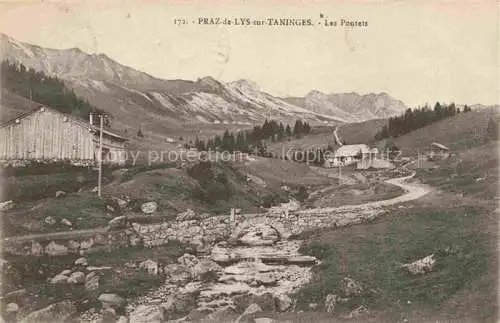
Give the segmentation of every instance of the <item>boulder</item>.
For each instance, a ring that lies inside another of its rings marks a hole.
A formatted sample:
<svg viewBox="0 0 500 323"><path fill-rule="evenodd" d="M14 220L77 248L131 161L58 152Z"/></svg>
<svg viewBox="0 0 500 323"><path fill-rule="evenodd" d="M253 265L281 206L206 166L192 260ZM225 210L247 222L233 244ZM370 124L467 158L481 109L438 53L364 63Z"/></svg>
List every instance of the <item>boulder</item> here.
<svg viewBox="0 0 500 323"><path fill-rule="evenodd" d="M70 226L71 228L72 224L69 220L68 220L64 218L61 220L61 224L66 226Z"/></svg>
<svg viewBox="0 0 500 323"><path fill-rule="evenodd" d="M73 302L68 300L67 300L52 304L44 308L33 312L24 317L19 323L26 323L59 322L64 322L72 316L77 312L77 308Z"/></svg>
<svg viewBox="0 0 500 323"><path fill-rule="evenodd" d="M66 192L59 190L57 192L56 190L55 197L58 198L66 196Z"/></svg>
<svg viewBox="0 0 500 323"><path fill-rule="evenodd" d="M173 319L177 319L186 315L196 306L196 302L194 298L189 294L179 295L175 296L173 295L169 295L166 302L162 303L160 306L160 310L164 318L172 320Z"/></svg>
<svg viewBox="0 0 500 323"><path fill-rule="evenodd" d="M293 301L288 295L284 294L279 294L277 297L279 310L283 312L291 309L293 304Z"/></svg>
<svg viewBox="0 0 500 323"><path fill-rule="evenodd" d="M232 235L236 237L237 241L245 245L254 246L273 245L278 241L280 237L279 233L276 229L269 225L265 224L255 224L257 225L248 226L244 228L239 229Z"/></svg>
<svg viewBox="0 0 500 323"><path fill-rule="evenodd" d="M145 305L138 305L129 315L129 321L135 323L162 323L165 321L163 311L159 306Z"/></svg>
<svg viewBox="0 0 500 323"><path fill-rule="evenodd" d="M189 273L185 267L179 264L170 264L164 267L164 273L168 278L169 281L174 283L179 282L184 282L188 281L191 277L190 273Z"/></svg>
<svg viewBox="0 0 500 323"><path fill-rule="evenodd" d="M0 212L6 211L12 209L14 205L14 202L12 200L8 200L10 201L0 202Z"/></svg>
<svg viewBox="0 0 500 323"><path fill-rule="evenodd" d="M120 198L116 197L111 197L111 200L114 202L122 209L126 208L130 200L129 198L125 199Z"/></svg>
<svg viewBox="0 0 500 323"><path fill-rule="evenodd" d="M427 273L433 270L433 269L435 265L436 261L434 258L434 254L425 257L414 262L408 264L404 264L400 266L407 270L410 274L415 275L419 275Z"/></svg>
<svg viewBox="0 0 500 323"><path fill-rule="evenodd" d="M349 319L358 317L368 312L368 308L364 305L361 305L351 311L345 318L347 318Z"/></svg>
<svg viewBox="0 0 500 323"><path fill-rule="evenodd" d="M119 216L114 218L108 222L108 226L112 229L120 229L125 228L127 224L127 220L126 216Z"/></svg>
<svg viewBox="0 0 500 323"><path fill-rule="evenodd" d="M158 205L156 202L152 201L153 202L147 202L142 204L141 207L141 211L145 214L151 214L157 211Z"/></svg>
<svg viewBox="0 0 500 323"><path fill-rule="evenodd" d="M53 225L56 224L56 220L51 216L47 216L46 218L45 216L44 222L49 225Z"/></svg>
<svg viewBox="0 0 500 323"><path fill-rule="evenodd" d="M67 283L69 277L65 275L63 275L59 274L55 276L50 280L51 284L56 284Z"/></svg>
<svg viewBox="0 0 500 323"><path fill-rule="evenodd" d="M178 263L185 267L185 268L190 269L196 265L199 261L197 257L196 259L196 256L186 253L185 254L177 259Z"/></svg>
<svg viewBox="0 0 500 323"><path fill-rule="evenodd" d="M233 323L239 316L239 315L235 309L231 306L228 306L221 308L212 313L211 313L204 318L199 322L203 323Z"/></svg>
<svg viewBox="0 0 500 323"><path fill-rule="evenodd" d="M121 309L125 307L126 303L125 299L116 294L110 293L104 293L99 296L98 299L102 304L104 309L110 307L116 309Z"/></svg>
<svg viewBox="0 0 500 323"><path fill-rule="evenodd" d="M45 248L45 253L50 256L58 256L67 255L68 253L68 249L67 247L63 245L59 245L53 241L51 241Z"/></svg>
<svg viewBox="0 0 500 323"><path fill-rule="evenodd" d="M5 308L5 312L8 313L14 313L19 311L19 306L15 303L8 303Z"/></svg>
<svg viewBox="0 0 500 323"><path fill-rule="evenodd" d="M85 276L83 272L81 272L77 271L77 272L72 273L70 277L68 278L67 282L69 283L76 284L80 284L85 282Z"/></svg>
<svg viewBox="0 0 500 323"><path fill-rule="evenodd" d="M198 217L197 215L192 209L188 208L185 212L179 213L176 218L177 221L181 221L192 220L198 219Z"/></svg>
<svg viewBox="0 0 500 323"><path fill-rule="evenodd" d="M246 318L246 316L259 312L262 312L262 310L258 304L252 303L247 308L236 320L235 323L240 323L249 322L251 321Z"/></svg>
<svg viewBox="0 0 500 323"><path fill-rule="evenodd" d="M345 277L341 282L340 287L341 293L342 291L343 296L349 297L358 296L362 294L363 292L363 288L360 283L348 277Z"/></svg>
<svg viewBox="0 0 500 323"><path fill-rule="evenodd" d="M159 270L158 263L152 260L149 259L144 261L139 264L139 269L144 270L150 274L154 275L158 275Z"/></svg>
<svg viewBox="0 0 500 323"><path fill-rule="evenodd" d="M84 267L88 266L88 262L86 258L85 257L81 257L76 260L75 260L74 264L77 266L81 266Z"/></svg>
<svg viewBox="0 0 500 323"><path fill-rule="evenodd" d="M217 277L218 273L219 273L223 270L222 269L218 264L213 261L209 260L202 260L197 263L190 269L192 279L199 279L204 280L210 277Z"/></svg>
<svg viewBox="0 0 500 323"><path fill-rule="evenodd" d="M116 323L129 323L129 318L126 316L120 316L116 321Z"/></svg>
<svg viewBox="0 0 500 323"><path fill-rule="evenodd" d="M104 308L101 313L101 323L116 323L117 317L116 312L113 308L107 307L109 308Z"/></svg>
<svg viewBox="0 0 500 323"><path fill-rule="evenodd" d="M63 270L60 274L60 275L64 275L67 276L71 275L72 271L71 269L65 269L67 270Z"/></svg>

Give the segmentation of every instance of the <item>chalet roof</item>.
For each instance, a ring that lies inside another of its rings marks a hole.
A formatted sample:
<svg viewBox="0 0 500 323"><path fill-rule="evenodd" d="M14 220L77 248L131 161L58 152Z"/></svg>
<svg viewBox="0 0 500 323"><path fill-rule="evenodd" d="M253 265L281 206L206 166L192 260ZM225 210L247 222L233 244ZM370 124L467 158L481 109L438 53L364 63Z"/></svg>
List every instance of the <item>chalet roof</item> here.
<svg viewBox="0 0 500 323"><path fill-rule="evenodd" d="M439 143L435 142L434 141L431 145L432 147L436 147L440 149L447 150L449 150L449 148Z"/></svg>
<svg viewBox="0 0 500 323"><path fill-rule="evenodd" d="M371 152L371 150L367 145L363 144L357 144L355 145L346 145L342 146L335 151L334 156L335 157L351 157L356 156L361 150L361 153L365 154L366 153L367 154Z"/></svg>
<svg viewBox="0 0 500 323"><path fill-rule="evenodd" d="M72 121L81 126L86 127L92 132L99 133L100 129L94 125L91 125L71 115L63 113L53 108L48 107L43 105L34 104L35 108L30 111L22 113L18 113L14 116L12 113L10 116L11 119L5 121L0 124L0 128L4 127L12 123L16 122L16 120L21 120L38 111L42 108L47 109L53 112L63 115L68 116ZM103 130L103 135L114 138L120 140L127 140L127 139L113 132L107 130Z"/></svg>

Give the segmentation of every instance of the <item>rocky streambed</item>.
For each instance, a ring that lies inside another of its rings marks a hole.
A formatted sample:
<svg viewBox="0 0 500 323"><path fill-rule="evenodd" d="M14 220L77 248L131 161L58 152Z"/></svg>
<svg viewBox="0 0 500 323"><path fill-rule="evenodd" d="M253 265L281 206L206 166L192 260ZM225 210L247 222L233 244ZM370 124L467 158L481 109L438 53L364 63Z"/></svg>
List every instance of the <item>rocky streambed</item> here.
<svg viewBox="0 0 500 323"><path fill-rule="evenodd" d="M163 274L166 278L164 284L148 294L130 303L126 309L130 322L165 322L171 320L182 322L208 322L214 320L215 316L221 318L237 318L249 305L256 304L261 308L273 311L291 311L295 307L291 295L312 278L311 267L319 263L314 257L300 255L299 250L302 242L298 240L285 240L280 238L276 230L270 226L263 224L239 232L230 241L216 244L210 251L203 254L185 254L174 263L159 268L154 261L142 264L143 268L153 274Z"/></svg>

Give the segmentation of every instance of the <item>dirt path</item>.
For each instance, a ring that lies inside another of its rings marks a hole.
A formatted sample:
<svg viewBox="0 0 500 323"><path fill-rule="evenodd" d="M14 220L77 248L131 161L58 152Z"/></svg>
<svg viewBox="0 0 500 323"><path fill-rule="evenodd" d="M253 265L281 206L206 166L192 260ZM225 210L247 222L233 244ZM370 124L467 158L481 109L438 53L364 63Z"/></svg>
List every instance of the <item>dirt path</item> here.
<svg viewBox="0 0 500 323"><path fill-rule="evenodd" d="M35 234L20 236L15 236L9 237L2 239L5 241L17 241L34 240L41 241L46 240L61 239L65 239L81 237L92 236L98 233L106 233L108 229L107 227L100 227L96 228L68 231L55 232Z"/></svg>
<svg viewBox="0 0 500 323"><path fill-rule="evenodd" d="M408 202L422 197L432 191L432 188L426 185L415 183L409 183L408 180L413 178L416 173L411 174L413 175L390 179L383 182L397 186L405 190L405 193L397 197L385 200L376 201L355 205L346 205L338 207L322 208L313 208L301 211L299 213L319 213L339 211L350 211L358 209L377 208L385 207L405 202Z"/></svg>

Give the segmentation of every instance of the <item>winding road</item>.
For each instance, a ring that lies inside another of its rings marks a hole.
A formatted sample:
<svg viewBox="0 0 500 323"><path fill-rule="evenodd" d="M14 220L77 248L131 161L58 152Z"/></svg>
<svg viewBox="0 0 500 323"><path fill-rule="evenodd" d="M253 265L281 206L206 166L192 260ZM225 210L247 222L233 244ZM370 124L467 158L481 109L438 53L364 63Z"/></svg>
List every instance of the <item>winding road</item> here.
<svg viewBox="0 0 500 323"><path fill-rule="evenodd" d="M397 186L405 190L405 193L399 196L389 199L376 201L355 205L346 205L337 207L323 208L312 208L298 212L302 214L320 213L331 212L353 211L358 209L377 208L385 207L418 199L432 191L432 187L414 182L412 183L407 181L413 178L416 174L416 173L411 174L411 175L403 177L395 178L384 181L386 183Z"/></svg>

